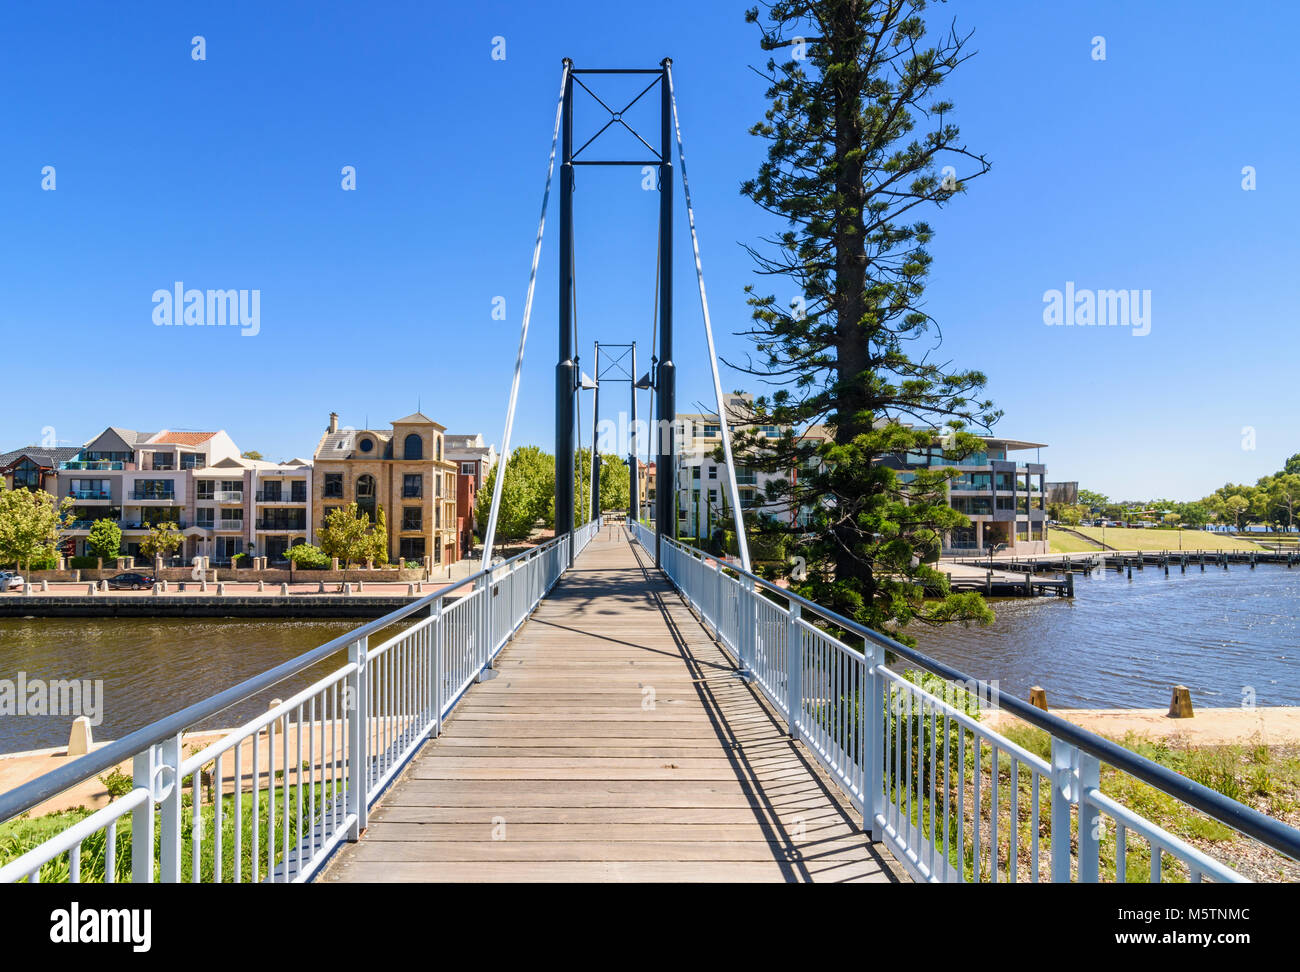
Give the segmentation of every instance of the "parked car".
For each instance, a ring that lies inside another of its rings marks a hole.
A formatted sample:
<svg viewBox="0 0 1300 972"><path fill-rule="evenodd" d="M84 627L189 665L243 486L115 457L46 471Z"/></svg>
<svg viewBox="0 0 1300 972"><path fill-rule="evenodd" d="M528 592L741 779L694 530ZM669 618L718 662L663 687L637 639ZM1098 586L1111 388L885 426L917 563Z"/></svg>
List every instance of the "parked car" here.
<svg viewBox="0 0 1300 972"><path fill-rule="evenodd" d="M21 591L25 583L24 578L16 573L6 572L0 572L0 591L18 590Z"/></svg>
<svg viewBox="0 0 1300 972"><path fill-rule="evenodd" d="M137 572L125 572L108 579L107 583L110 590L119 590L123 589L140 590L152 588L156 581L153 576Z"/></svg>

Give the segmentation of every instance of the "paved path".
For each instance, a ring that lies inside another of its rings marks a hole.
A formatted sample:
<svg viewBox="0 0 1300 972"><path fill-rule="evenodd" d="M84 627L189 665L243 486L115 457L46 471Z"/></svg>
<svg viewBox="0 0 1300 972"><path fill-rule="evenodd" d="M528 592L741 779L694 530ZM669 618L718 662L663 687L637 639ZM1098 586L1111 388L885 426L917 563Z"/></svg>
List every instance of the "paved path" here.
<svg viewBox="0 0 1300 972"><path fill-rule="evenodd" d="M849 805L757 696L658 571L617 529L594 541L499 658L499 677L474 686L449 719L441 737L427 745L374 810L363 840L340 851L322 881L893 881L901 871L884 850L867 842Z"/></svg>

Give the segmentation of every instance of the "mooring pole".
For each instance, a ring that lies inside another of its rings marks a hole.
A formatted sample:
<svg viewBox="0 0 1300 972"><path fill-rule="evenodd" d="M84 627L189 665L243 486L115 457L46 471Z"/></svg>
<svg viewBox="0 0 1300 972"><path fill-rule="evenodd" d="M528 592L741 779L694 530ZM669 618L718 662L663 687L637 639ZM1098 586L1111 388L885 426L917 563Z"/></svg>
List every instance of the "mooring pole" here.
<svg viewBox="0 0 1300 972"><path fill-rule="evenodd" d="M562 161L560 176L559 345L555 393L556 440L555 463L555 536L569 535L569 565L573 563L574 478L575 452L574 400L577 384L574 373L573 320L573 185L572 62L567 57L563 61L570 70L564 89L562 113Z"/></svg>
<svg viewBox="0 0 1300 972"><path fill-rule="evenodd" d="M658 415L657 429L658 437L655 566L661 566L661 538L665 533L671 538L676 536L675 498L677 489L675 463L675 366L673 362L672 302L672 258L674 173L671 159L673 143L672 108L668 71L672 60L665 58L661 63L661 155L659 187L660 196L659 255L660 291L660 344L657 371Z"/></svg>

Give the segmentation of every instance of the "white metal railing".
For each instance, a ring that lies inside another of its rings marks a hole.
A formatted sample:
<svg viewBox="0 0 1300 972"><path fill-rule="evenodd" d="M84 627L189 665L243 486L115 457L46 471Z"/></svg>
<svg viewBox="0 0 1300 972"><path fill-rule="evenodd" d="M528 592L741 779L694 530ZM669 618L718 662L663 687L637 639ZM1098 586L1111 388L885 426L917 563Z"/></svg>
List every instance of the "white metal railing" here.
<svg viewBox="0 0 1300 972"><path fill-rule="evenodd" d="M213 493L214 500L219 503L239 503L243 502L243 491L222 490L218 490Z"/></svg>
<svg viewBox="0 0 1300 972"><path fill-rule="evenodd" d="M772 705L786 718L791 736L803 743L863 815L863 829L884 842L915 879L926 881L1030 881L1171 880L1237 882L1246 878L1100 791L1102 763L1165 792L1189 811L1200 811L1281 854L1300 859L1300 832L1117 745L975 680L920 653L706 553L663 536L659 556L663 571ZM978 709L983 705L999 706L1050 734L1050 760L1041 758L978 721ZM656 534L642 523L632 523L631 534L647 551L654 552ZM886 652L920 667L921 673L895 671ZM862 643L857 649L831 632Z"/></svg>
<svg viewBox="0 0 1300 972"><path fill-rule="evenodd" d="M372 804L426 739L440 733L443 719L499 653L570 564L570 539L563 536L452 584L284 664L155 723L0 796L0 821L9 819L129 759L133 766L131 791L0 867L0 883L27 881L294 882L309 880L341 842L358 839ZM183 753L185 733L212 716L346 650L346 661L312 684L195 752ZM573 557L587 545L602 525L598 519L573 532ZM429 615L374 646L370 637L424 610Z"/></svg>

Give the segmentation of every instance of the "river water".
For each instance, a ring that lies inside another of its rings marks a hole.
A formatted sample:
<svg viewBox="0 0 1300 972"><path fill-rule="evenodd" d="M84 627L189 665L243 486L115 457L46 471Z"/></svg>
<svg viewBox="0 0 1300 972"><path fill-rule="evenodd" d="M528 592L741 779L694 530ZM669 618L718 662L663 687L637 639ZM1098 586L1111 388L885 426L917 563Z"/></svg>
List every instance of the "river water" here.
<svg viewBox="0 0 1300 972"><path fill-rule="evenodd" d="M1150 567L1128 578L1113 571L1076 577L1076 598L995 599L996 623L988 628L915 629L922 650L974 677L998 681L1003 690L1025 698L1031 685L1043 685L1053 707L1165 707L1174 683L1189 685L1195 706L1240 706L1244 691L1253 690L1258 705L1300 705L1300 569L1262 566L1164 572ZM352 621L198 619L0 619L0 693L18 678L103 680L102 722L94 730L97 739L114 739L336 637L358 625ZM71 715L0 715L0 753L66 745ZM340 664L343 654L209 720L207 727L234 726L263 710L271 697L285 698Z"/></svg>
<svg viewBox="0 0 1300 972"><path fill-rule="evenodd" d="M1026 699L1031 685L1044 686L1051 707L1144 708L1168 706L1173 684L1189 686L1194 706L1231 707L1252 699L1261 706L1300 705L1300 569L1272 565L1207 567L1203 574L1198 566L1189 566L1185 575L1174 565L1168 575L1154 567L1133 571L1133 580L1115 570L1076 576L1076 598L993 599L997 620L990 628L949 626L939 630L914 628L921 650L977 678L997 680L1002 690Z"/></svg>

